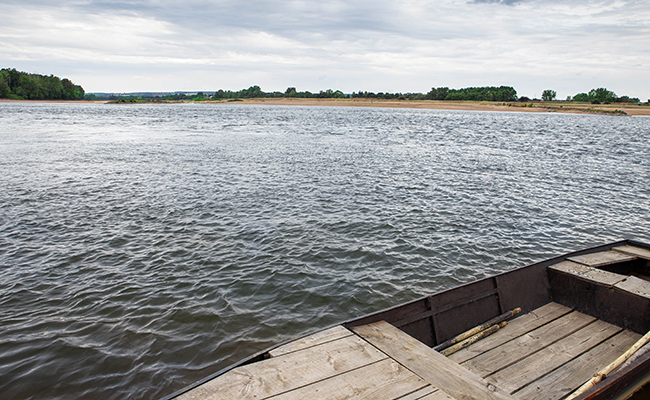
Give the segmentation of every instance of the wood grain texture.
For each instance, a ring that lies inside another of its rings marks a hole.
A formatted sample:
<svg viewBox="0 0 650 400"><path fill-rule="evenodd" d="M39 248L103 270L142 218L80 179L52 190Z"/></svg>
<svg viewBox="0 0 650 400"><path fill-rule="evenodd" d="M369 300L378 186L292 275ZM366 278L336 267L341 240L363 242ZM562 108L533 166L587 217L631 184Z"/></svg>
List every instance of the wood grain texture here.
<svg viewBox="0 0 650 400"><path fill-rule="evenodd" d="M614 360L624 352L642 336L630 331L624 330L586 353L514 393L519 399L542 400L558 400L572 392L586 382L597 372Z"/></svg>
<svg viewBox="0 0 650 400"><path fill-rule="evenodd" d="M274 400L318 400L322 399L331 400L337 399L356 400L364 399L373 400L390 400L395 399L429 385L428 383L407 369L390 359L386 359L379 362L296 389L273 397Z"/></svg>
<svg viewBox="0 0 650 400"><path fill-rule="evenodd" d="M611 250L622 252L626 254L633 255L643 259L650 260L650 250L633 246L627 245L616 247Z"/></svg>
<svg viewBox="0 0 650 400"><path fill-rule="evenodd" d="M607 251L587 254L578 256L568 257L567 259L571 261L589 266L595 268L602 266L623 262L631 261L637 258L635 255L626 254L619 251Z"/></svg>
<svg viewBox="0 0 650 400"><path fill-rule="evenodd" d="M455 400L454 398L448 395L442 391L439 390L423 397L422 397L417 400Z"/></svg>
<svg viewBox="0 0 650 400"><path fill-rule="evenodd" d="M411 337L400 330L383 321L352 328L353 331L393 359L398 362L450 396L459 400L507 400L513 400L513 397L492 385L480 377L447 358L421 342Z"/></svg>
<svg viewBox="0 0 650 400"><path fill-rule="evenodd" d="M488 377L487 380L511 393L518 390L593 348L621 331L620 327L599 320L590 324L568 336Z"/></svg>
<svg viewBox="0 0 650 400"><path fill-rule="evenodd" d="M566 315L512 340L504 344L463 363L462 365L481 376L487 376L520 360L542 349L558 340L575 332L595 320L596 318L574 311Z"/></svg>
<svg viewBox="0 0 650 400"><path fill-rule="evenodd" d="M477 356L486 352L537 328L572 311L571 309L560 304L551 302L541 307L526 314L520 316L510 321L507 326L490 336L476 343L449 356L451 360L462 363Z"/></svg>
<svg viewBox="0 0 650 400"><path fill-rule="evenodd" d="M612 286L626 278L626 275L618 274L603 270L570 261L564 261L557 264L547 267L551 270L575 276L580 279L607 286Z"/></svg>
<svg viewBox="0 0 650 400"><path fill-rule="evenodd" d="M178 397L179 400L200 399L204 400L213 399L260 399L275 395L315 382L385 359L386 355L356 336L350 336L341 339L325 343L302 350L239 367L209 381Z"/></svg>
<svg viewBox="0 0 650 400"><path fill-rule="evenodd" d="M334 327L318 332L297 340L288 343L270 351L270 355L274 357L300 350L348 336L353 336L352 332L342 326L339 325Z"/></svg>
<svg viewBox="0 0 650 400"><path fill-rule="evenodd" d="M434 387L429 384L423 388L420 389L414 392L412 392L404 396L400 397L395 400L418 400L424 397L433 393L438 392L438 389Z"/></svg>
<svg viewBox="0 0 650 400"><path fill-rule="evenodd" d="M619 282L615 286L615 288L628 292L646 299L650 299L650 282L633 276L630 276L625 279Z"/></svg>

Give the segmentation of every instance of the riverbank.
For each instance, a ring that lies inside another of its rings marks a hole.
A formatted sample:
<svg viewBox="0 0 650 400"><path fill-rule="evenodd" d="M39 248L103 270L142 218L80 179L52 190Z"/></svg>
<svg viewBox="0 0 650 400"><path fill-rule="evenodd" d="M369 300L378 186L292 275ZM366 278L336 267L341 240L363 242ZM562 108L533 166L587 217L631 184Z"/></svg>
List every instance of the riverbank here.
<svg viewBox="0 0 650 400"><path fill-rule="evenodd" d="M401 108L414 109L461 110L478 111L515 112L523 112L544 113L548 112L582 114L650 116L650 104L637 105L628 103L598 104L558 101L544 102L540 101L522 102L452 101L424 100L396 100L349 98L341 99L263 98L251 98L249 99L234 99L195 101L184 100L178 101L144 101L148 103L189 103L212 104L241 104L264 105L295 106L357 107ZM15 102L44 103L83 103L104 104L113 102L104 100L96 101L56 101L34 100L12 100L0 99L0 103ZM119 104L130 104L130 102L124 102Z"/></svg>
<svg viewBox="0 0 650 400"><path fill-rule="evenodd" d="M256 99L222 100L217 102L235 102L239 104L258 104L296 106L329 106L362 107L406 108L417 109L462 110L479 111L532 112L540 113L549 112L585 114L623 115L642 116L650 116L650 105L637 105L621 103L615 104L598 104L566 102L562 101L543 102L539 101L525 102L506 102L451 101L417 100L394 100L372 99L316 99L282 98L275 99L269 98L258 98ZM214 103L214 101L206 101L206 103Z"/></svg>

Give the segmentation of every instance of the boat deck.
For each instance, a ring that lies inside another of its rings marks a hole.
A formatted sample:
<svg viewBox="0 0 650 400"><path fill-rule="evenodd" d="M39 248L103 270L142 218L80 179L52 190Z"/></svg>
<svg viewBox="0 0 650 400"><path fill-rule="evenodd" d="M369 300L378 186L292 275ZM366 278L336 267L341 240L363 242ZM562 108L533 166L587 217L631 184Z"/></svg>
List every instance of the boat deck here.
<svg viewBox="0 0 650 400"><path fill-rule="evenodd" d="M614 360L639 339L641 335L552 302L516 318L494 334L446 357L384 321L347 329L339 326L313 334L270 351L269 359L235 368L181 395L179 399L397 399L407 400L470 399L561 399L584 383L595 373Z"/></svg>

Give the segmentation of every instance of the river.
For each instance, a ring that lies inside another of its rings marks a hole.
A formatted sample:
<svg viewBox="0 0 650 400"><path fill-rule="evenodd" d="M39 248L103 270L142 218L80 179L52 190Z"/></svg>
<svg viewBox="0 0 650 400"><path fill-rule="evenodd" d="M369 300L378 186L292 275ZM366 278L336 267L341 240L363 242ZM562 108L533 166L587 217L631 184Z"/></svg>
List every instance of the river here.
<svg viewBox="0 0 650 400"><path fill-rule="evenodd" d="M0 391L4 399L155 398L167 395L246 356L296 335L563 253L624 238L650 242L650 118L642 117L329 107L250 106L229 104L114 105L103 104L1 103L0 110Z"/></svg>

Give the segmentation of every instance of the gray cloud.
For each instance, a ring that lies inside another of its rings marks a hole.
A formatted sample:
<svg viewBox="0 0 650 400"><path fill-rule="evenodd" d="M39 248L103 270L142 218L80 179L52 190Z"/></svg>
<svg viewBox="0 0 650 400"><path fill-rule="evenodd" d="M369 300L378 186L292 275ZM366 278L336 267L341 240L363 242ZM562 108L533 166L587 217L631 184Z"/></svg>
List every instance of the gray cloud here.
<svg viewBox="0 0 650 400"><path fill-rule="evenodd" d="M482 4L480 3L487 4L497 4L512 5L516 3L522 2L524 0L475 0L471 2L468 3L473 4Z"/></svg>
<svg viewBox="0 0 650 400"><path fill-rule="evenodd" d="M589 89L593 86L622 85L614 91L639 96L650 89L641 66L650 64L647 44L650 39L650 5L644 1L582 0L569 3L563 0L441 0L434 3L427 0L324 1L300 0L282 2L259 0L132 1L66 0L55 3L42 0L0 1L0 63L44 73L76 74L92 90L167 90L223 88L236 89L252 84L260 84L269 91L294 86L310 91L334 86L343 90L426 91L432 85L459 86L518 83L521 94L539 97L538 91L561 81L565 88L556 86L559 96Z"/></svg>

